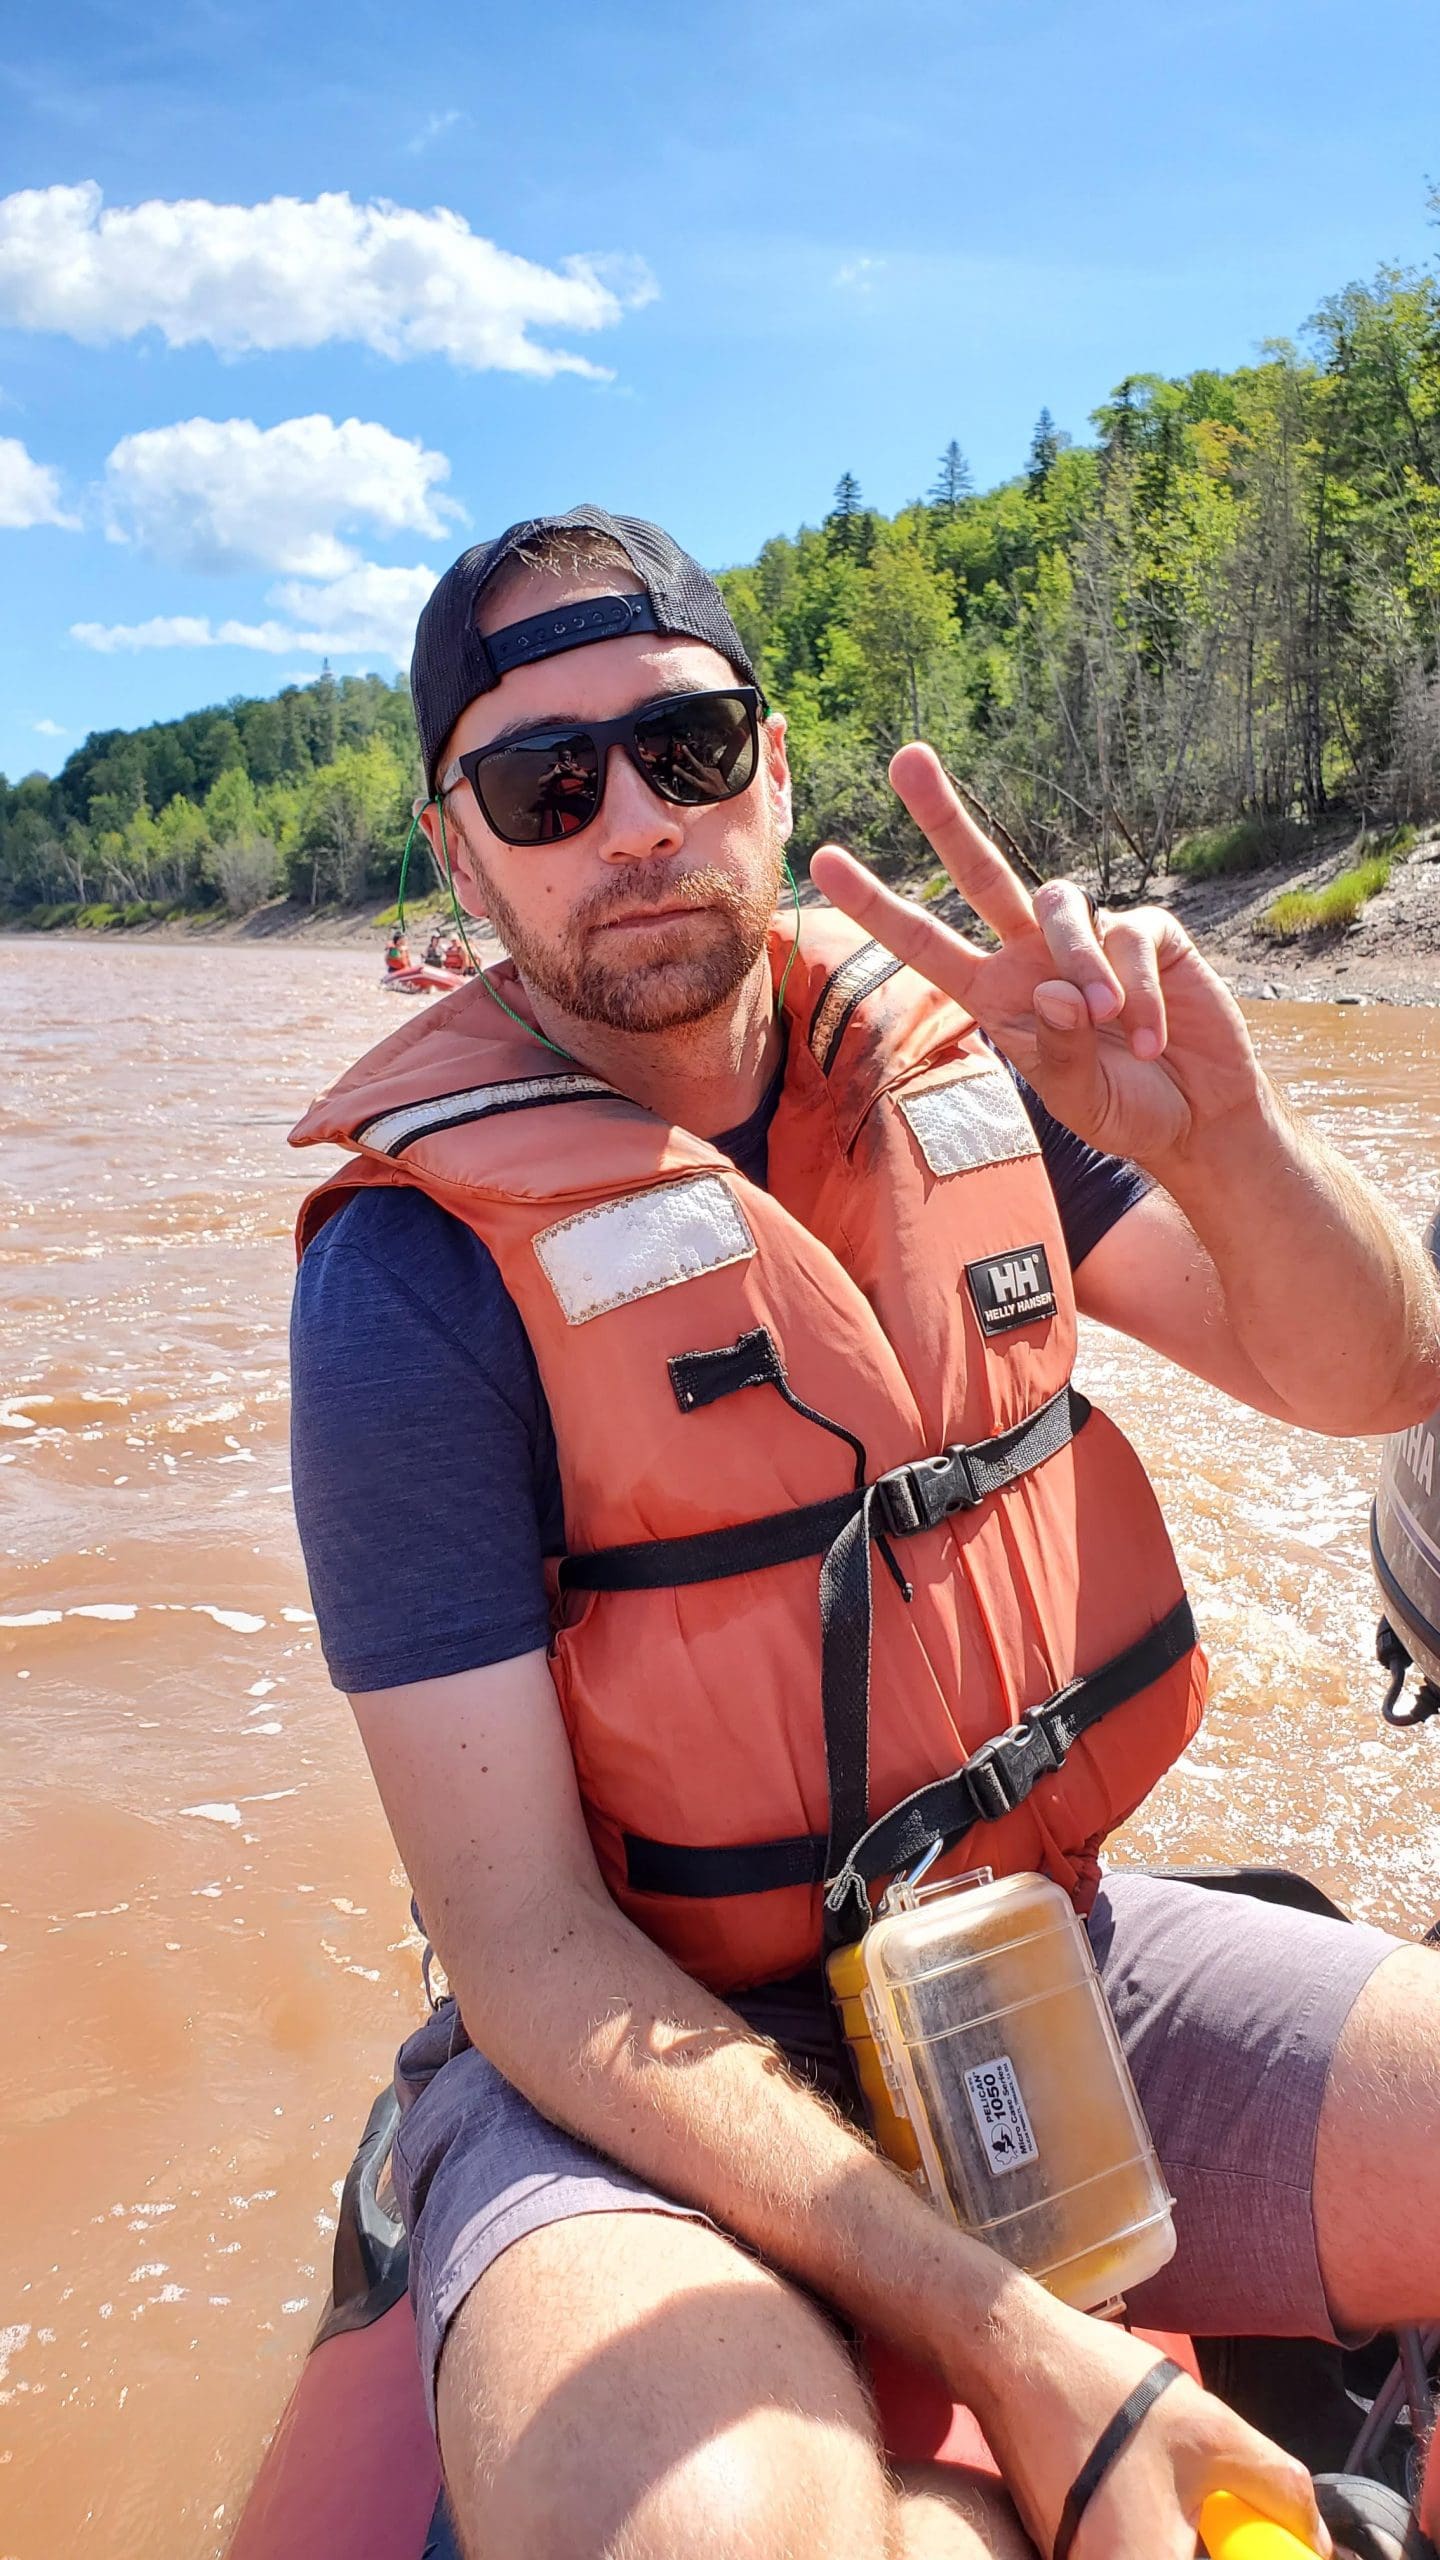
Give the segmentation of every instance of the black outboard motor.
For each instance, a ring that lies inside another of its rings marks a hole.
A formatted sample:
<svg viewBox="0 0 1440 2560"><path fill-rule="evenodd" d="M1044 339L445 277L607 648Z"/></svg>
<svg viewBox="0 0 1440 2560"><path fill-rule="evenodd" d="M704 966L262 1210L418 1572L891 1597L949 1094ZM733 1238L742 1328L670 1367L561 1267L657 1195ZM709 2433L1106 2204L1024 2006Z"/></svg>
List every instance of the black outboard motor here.
<svg viewBox="0 0 1440 2560"><path fill-rule="evenodd" d="M1379 1487L1371 1518L1372 1559L1386 1609L1377 1632L1377 1656L1391 1679L1383 1710L1389 1722L1408 1727L1440 1713L1440 1411L1439 1407L1424 1420L1386 1440ZM1438 1211L1427 1232L1426 1247L1440 1268L1440 1215ZM1411 1703L1402 1706L1407 1672L1413 1664L1422 1676Z"/></svg>

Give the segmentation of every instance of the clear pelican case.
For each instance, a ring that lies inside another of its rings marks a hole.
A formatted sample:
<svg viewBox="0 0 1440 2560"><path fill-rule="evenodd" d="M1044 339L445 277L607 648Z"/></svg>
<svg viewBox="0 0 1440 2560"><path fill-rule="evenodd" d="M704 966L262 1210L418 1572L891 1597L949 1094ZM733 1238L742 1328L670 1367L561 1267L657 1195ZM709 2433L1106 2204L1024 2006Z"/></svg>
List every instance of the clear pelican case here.
<svg viewBox="0 0 1440 2560"><path fill-rule="evenodd" d="M829 1976L880 2146L964 2227L1078 2309L1108 2307L1166 2263L1176 2248L1168 2195L1082 1925L1064 1891L1036 1873L996 1878L986 1871L929 1888L892 1887L866 1936L829 1959Z"/></svg>

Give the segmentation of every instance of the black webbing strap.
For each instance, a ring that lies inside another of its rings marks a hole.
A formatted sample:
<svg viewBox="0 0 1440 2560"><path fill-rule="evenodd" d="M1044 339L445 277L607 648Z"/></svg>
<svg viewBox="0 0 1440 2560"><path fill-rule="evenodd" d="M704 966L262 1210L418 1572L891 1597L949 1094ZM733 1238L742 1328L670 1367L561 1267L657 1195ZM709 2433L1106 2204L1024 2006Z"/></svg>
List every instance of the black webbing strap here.
<svg viewBox="0 0 1440 2560"><path fill-rule="evenodd" d="M864 1884L910 1863L939 1836L949 1845L978 1824L1000 1818L1023 1803L1041 1777L1058 1769L1075 1738L1157 1680L1192 1648L1196 1635L1188 1602L1182 1600L1156 1628L1094 1671L1080 1676L982 1747L958 1773L917 1792L860 1835L841 1876L828 1861L828 1839L817 1833L757 1844L699 1848L626 1834L627 1881L633 1889L688 1899L712 1899L820 1884L832 1875L837 1888Z"/></svg>
<svg viewBox="0 0 1440 2560"><path fill-rule="evenodd" d="M866 1517L869 1535L907 1536L934 1527L953 1513L974 1507L1067 1445L1089 1416L1090 1404L1068 1385L1024 1421L982 1443L956 1447L888 1472L867 1486L808 1505L690 1537L640 1542L565 1556L560 1567L560 1589L611 1591L661 1589L724 1579L812 1556L826 1556L848 1525Z"/></svg>
<svg viewBox="0 0 1440 2560"><path fill-rule="evenodd" d="M1041 1778L1059 1772L1074 1742L1116 1708L1153 1684L1192 1650L1198 1638L1188 1600L1182 1597L1157 1626L1097 1670L1077 1678L984 1745L954 1776L922 1787L858 1834L841 1868L831 1868L826 1912L837 1931L850 1923L862 1930L868 1921L868 1885L913 1863L935 1840L952 1841L981 1821L998 1821L1023 1803Z"/></svg>

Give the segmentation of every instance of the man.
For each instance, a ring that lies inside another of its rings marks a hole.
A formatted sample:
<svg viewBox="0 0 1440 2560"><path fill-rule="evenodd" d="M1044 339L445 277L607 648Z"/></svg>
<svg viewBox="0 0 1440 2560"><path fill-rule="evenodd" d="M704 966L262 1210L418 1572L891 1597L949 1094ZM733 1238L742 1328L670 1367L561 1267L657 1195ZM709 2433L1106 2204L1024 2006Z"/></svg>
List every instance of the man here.
<svg viewBox="0 0 1440 2560"><path fill-rule="evenodd" d="M935 2215L846 2122L818 1972L826 1919L855 1935L906 1796L963 1866L1046 1867L1081 1903L1178 2208L1179 2256L1132 2307L1157 2327L1346 2335L1440 2310L1440 1967L1388 1938L1133 1875L1098 1883L1094 1849L1194 1729L1201 1674L1172 1557L1132 1453L1066 1386L1075 1302L1264 1412L1336 1434L1395 1430L1440 1398L1440 1326L1428 1266L1344 1163L1296 1126L1259 1071L1238 1009L1168 915L1100 916L1066 883L1030 895L969 821L927 748L895 758L894 785L998 944L980 952L827 847L811 873L835 908L792 938L773 918L790 821L785 742L713 583L656 528L582 509L467 552L425 607L412 674L432 847L512 959L362 1062L296 1133L353 1150L307 1211L295 1320L295 1495L323 1635L455 1997L403 2052L396 2173L410 2228L419 2339L463 2547L542 2560L891 2560L1070 2549L1074 2560L1179 2560L1205 2494L1226 2485L1323 2547L1305 2475L1190 2382L1163 2389L1153 2347L1063 2306ZM899 2344L979 2415L1014 2504L937 2473L890 2472L849 2340L856 2329ZM396 1348L446 1374L447 1445L404 1441ZM1086 2504L1072 2492L1124 2403L1136 2423ZM1073 1679L1086 1715L1060 1727L1054 1695Z"/></svg>

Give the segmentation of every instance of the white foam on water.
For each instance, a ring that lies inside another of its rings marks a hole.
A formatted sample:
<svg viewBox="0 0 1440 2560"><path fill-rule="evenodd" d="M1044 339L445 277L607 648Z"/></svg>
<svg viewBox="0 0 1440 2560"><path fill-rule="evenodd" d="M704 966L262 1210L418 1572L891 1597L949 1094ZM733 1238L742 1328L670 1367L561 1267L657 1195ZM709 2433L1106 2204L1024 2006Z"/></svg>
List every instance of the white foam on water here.
<svg viewBox="0 0 1440 2560"><path fill-rule="evenodd" d="M230 1827L238 1827L242 1819L238 1806L232 1803L206 1802L178 1808L180 1815L203 1819Z"/></svg>
<svg viewBox="0 0 1440 2560"><path fill-rule="evenodd" d="M0 1615L0 1627L18 1629L60 1623L64 1613L57 1610L41 1609L25 1613Z"/></svg>
<svg viewBox="0 0 1440 2560"><path fill-rule="evenodd" d="M277 1684L273 1679L267 1677L259 1680L251 1685L246 1694L252 1698L261 1699L267 1697Z"/></svg>
<svg viewBox="0 0 1440 2560"><path fill-rule="evenodd" d="M232 1632L251 1634L262 1631L268 1623L264 1616L242 1611L224 1609L214 1604L191 1604L192 1613L207 1615L218 1625Z"/></svg>
<svg viewBox="0 0 1440 2560"><path fill-rule="evenodd" d="M17 2323L0 2329L0 2383L6 2378L11 2360L27 2342L31 2334L31 2323Z"/></svg>
<svg viewBox="0 0 1440 2560"><path fill-rule="evenodd" d="M298 1625L314 1625L316 1621L313 1612L287 1607L280 1612L283 1620L287 1623Z"/></svg>
<svg viewBox="0 0 1440 2560"><path fill-rule="evenodd" d="M65 1612L66 1617L119 1622L133 1620L138 1614L138 1607L134 1604L85 1604L72 1607Z"/></svg>
<svg viewBox="0 0 1440 2560"><path fill-rule="evenodd" d="M245 1729L247 1734L254 1735L273 1736L284 1732L284 1725L276 1719L247 1725Z"/></svg>

